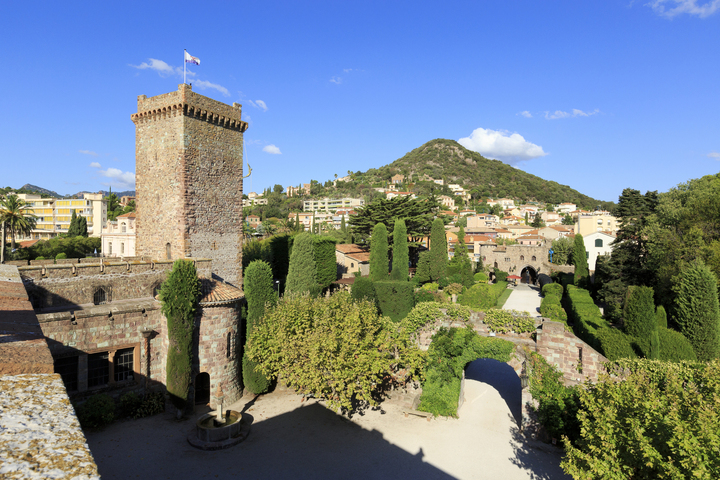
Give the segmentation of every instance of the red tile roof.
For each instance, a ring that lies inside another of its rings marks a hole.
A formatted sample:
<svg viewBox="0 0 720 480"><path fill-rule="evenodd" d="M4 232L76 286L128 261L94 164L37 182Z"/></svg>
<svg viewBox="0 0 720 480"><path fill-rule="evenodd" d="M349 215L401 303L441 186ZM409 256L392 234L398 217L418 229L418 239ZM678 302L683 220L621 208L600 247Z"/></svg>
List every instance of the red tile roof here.
<svg viewBox="0 0 720 480"><path fill-rule="evenodd" d="M203 278L201 281L201 297L199 303L202 305L219 305L232 303L244 297L244 292L239 288L226 284L214 279L207 279Z"/></svg>

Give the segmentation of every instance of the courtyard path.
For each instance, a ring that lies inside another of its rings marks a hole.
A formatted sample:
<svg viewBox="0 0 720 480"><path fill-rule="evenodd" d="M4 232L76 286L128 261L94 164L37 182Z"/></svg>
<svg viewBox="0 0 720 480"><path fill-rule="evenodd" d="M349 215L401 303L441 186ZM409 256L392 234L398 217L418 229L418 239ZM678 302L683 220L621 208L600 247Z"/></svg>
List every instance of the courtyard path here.
<svg viewBox="0 0 720 480"><path fill-rule="evenodd" d="M541 301L540 288L538 287L526 284L518 284L508 298L503 307L504 310L514 310L527 312L532 316L540 316L539 309Z"/></svg>
<svg viewBox="0 0 720 480"><path fill-rule="evenodd" d="M427 419L411 415L406 418L399 407L392 405L355 415L350 419L336 414L315 400L301 401L301 397L290 391L280 390L259 397L246 412L254 419L249 436L243 443L222 451L199 451L190 446L186 438L194 423L189 420L177 422L168 414L132 421L117 422L101 431L87 432L87 439L103 480L137 478L170 479L237 478L268 479L394 479L411 478L434 479L566 479L559 466L561 451L555 447L526 439L518 434L513 411L520 405L508 406L507 383L520 381L512 370L492 373L493 364L470 367L465 393L466 400L457 419ZM246 400L234 404L233 409L242 409ZM207 411L207 407L197 412L196 417Z"/></svg>

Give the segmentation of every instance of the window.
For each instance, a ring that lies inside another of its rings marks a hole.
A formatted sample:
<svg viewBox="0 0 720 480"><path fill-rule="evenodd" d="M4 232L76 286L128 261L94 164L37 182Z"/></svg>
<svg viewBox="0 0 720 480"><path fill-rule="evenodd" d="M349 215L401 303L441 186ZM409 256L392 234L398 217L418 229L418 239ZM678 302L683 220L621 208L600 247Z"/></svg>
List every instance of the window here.
<svg viewBox="0 0 720 480"><path fill-rule="evenodd" d="M524 255L521 255L520 257L520 261L524 261L525 259L524 260Z"/></svg>
<svg viewBox="0 0 720 480"><path fill-rule="evenodd" d="M109 242L108 245L108 255L111 256L112 254L112 242Z"/></svg>
<svg viewBox="0 0 720 480"><path fill-rule="evenodd" d="M124 243L121 243L121 246L120 251L121 255L124 254Z"/></svg>
<svg viewBox="0 0 720 480"><path fill-rule="evenodd" d="M230 358L231 357L232 347L232 337L231 333L233 332L228 332L227 334L226 347L226 358Z"/></svg>
<svg viewBox="0 0 720 480"><path fill-rule="evenodd" d="M166 258L167 260L171 260L172 259L171 252L171 245L170 243L166 243Z"/></svg>
<svg viewBox="0 0 720 480"><path fill-rule="evenodd" d="M107 293L103 287L97 289L94 293L93 298L93 303L96 305L102 305L108 303L107 297Z"/></svg>
<svg viewBox="0 0 720 480"><path fill-rule="evenodd" d="M531 261L535 262L536 260L536 256L532 256L532 257Z"/></svg>
<svg viewBox="0 0 720 480"><path fill-rule="evenodd" d="M122 223L121 226L121 233L126 233L126 223Z"/></svg>
<svg viewBox="0 0 720 480"><path fill-rule="evenodd" d="M601 239L596 239L595 242L595 247L603 247L603 240Z"/></svg>
<svg viewBox="0 0 720 480"><path fill-rule="evenodd" d="M106 385L109 379L109 352L102 352L88 355L88 387L92 387Z"/></svg>
<svg viewBox="0 0 720 480"><path fill-rule="evenodd" d="M134 348L127 348L116 351L114 358L114 378L116 382L119 382L127 380L133 380L133 358Z"/></svg>
<svg viewBox="0 0 720 480"><path fill-rule="evenodd" d="M54 372L60 374L67 391L74 391L78 389L77 382L78 384L78 356L70 356L55 360L54 365Z"/></svg>

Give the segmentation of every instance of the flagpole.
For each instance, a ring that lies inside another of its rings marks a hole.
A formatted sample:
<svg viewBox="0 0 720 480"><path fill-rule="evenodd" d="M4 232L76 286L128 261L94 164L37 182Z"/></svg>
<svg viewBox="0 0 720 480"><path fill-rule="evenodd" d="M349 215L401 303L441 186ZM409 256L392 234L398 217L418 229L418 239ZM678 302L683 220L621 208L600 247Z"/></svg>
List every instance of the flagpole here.
<svg viewBox="0 0 720 480"><path fill-rule="evenodd" d="M184 82L182 83L186 84L186 64L187 62L185 61L186 53L186 48L184 51L183 63L184 67Z"/></svg>

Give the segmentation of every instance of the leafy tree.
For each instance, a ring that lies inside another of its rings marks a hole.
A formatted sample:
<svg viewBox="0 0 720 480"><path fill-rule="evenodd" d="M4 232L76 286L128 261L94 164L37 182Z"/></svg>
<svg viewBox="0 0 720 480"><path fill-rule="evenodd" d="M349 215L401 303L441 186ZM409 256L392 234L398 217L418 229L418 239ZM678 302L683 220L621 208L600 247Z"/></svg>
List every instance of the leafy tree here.
<svg viewBox="0 0 720 480"><path fill-rule="evenodd" d="M409 275L409 254L407 238L407 230L403 219L398 219L395 223L394 233L392 265L391 278L392 280L403 281L407 280Z"/></svg>
<svg viewBox="0 0 720 480"><path fill-rule="evenodd" d="M423 355L412 342L407 331L389 323L387 318L378 316L375 304L365 301L353 301L346 292L340 292L328 298L312 298L284 297L251 334L248 343L248 355L259 364L265 374L273 378L281 373L288 384L299 392L330 400L330 404L349 411L367 404L375 405L379 389L388 385L399 371L405 370L408 381L418 374L423 362Z"/></svg>
<svg viewBox="0 0 720 480"><path fill-rule="evenodd" d="M320 290L316 275L316 264L314 256L314 243L312 235L308 233L299 233L294 239L290 259L286 286L285 291L285 295L302 295L308 293L312 296L317 295Z"/></svg>
<svg viewBox="0 0 720 480"><path fill-rule="evenodd" d="M358 214L350 216L350 229L355 238L365 242L376 224L383 223L392 235L396 219L404 219L408 234L414 242L419 242L421 238L427 236L435 213L440 205L435 198L425 199L413 199L409 197L396 197L389 200L379 199L356 210Z"/></svg>
<svg viewBox="0 0 720 480"><path fill-rule="evenodd" d="M0 224L4 223L9 227L11 239L11 249L15 251L16 245L16 232L25 235L30 235L36 224L37 217L30 212L31 206L14 194L10 194L4 198L0 198Z"/></svg>
<svg viewBox="0 0 720 480"><path fill-rule="evenodd" d="M675 294L674 305L674 318L680 328L680 332L690 341L700 361L708 361L718 358L720 351L720 310L718 303L717 278L702 261L697 260L685 267L681 272L673 288Z"/></svg>
<svg viewBox="0 0 720 480"><path fill-rule="evenodd" d="M246 268L243 286L247 301L247 337L249 338L255 327L265 314L267 308L271 308L277 303L277 295L273 288L273 276L271 266L262 260L255 260ZM242 360L243 384L248 390L255 394L265 393L268 389L271 382L257 367L256 362L249 358L246 351Z"/></svg>
<svg viewBox="0 0 720 480"><path fill-rule="evenodd" d="M597 300L605 305L604 310L605 318L614 323L619 323L622 319L622 306L628 287L621 278L621 267L617 262L613 262L611 257L607 255L599 256L596 261L595 278L595 287L597 290Z"/></svg>
<svg viewBox="0 0 720 480"><path fill-rule="evenodd" d="M575 271L574 284L579 287L583 288L587 285L589 277L589 270L586 251L584 241L582 235L576 234L574 239L573 250L573 263L575 266Z"/></svg>
<svg viewBox="0 0 720 480"><path fill-rule="evenodd" d="M167 320L169 340L166 369L166 386L172 402L180 412L187 407L190 386L192 369L192 343L195 314L200 294L200 282L193 262L186 260L178 260L174 262L173 267L166 280L162 285L159 297L162 304L161 311Z"/></svg>
<svg viewBox="0 0 720 480"><path fill-rule="evenodd" d="M552 247L553 252L552 263L559 265L566 265L570 264L574 244L572 238L564 237L552 241Z"/></svg>
<svg viewBox="0 0 720 480"><path fill-rule="evenodd" d="M653 297L653 291L651 287L633 286L629 288L627 297L624 308L624 325L626 333L636 338L644 355L648 358L655 359L659 358L659 342L657 330L658 328L655 316L655 309Z"/></svg>
<svg viewBox="0 0 720 480"><path fill-rule="evenodd" d="M575 223L574 219L568 214L565 214L562 219L561 224L564 225L574 225Z"/></svg>
<svg viewBox="0 0 720 480"><path fill-rule="evenodd" d="M717 453L717 446L720 442L720 361L703 364L681 364L648 360L621 360L612 375L578 390L580 406L577 418L580 424L580 438L575 442L565 442L566 455L561 464L564 471L577 479L605 478L662 479L697 478L720 478L720 457Z"/></svg>
<svg viewBox="0 0 720 480"><path fill-rule="evenodd" d="M370 278L373 282L378 281L383 281L388 280L388 246L387 229L383 223L377 223L373 229L370 253Z"/></svg>
<svg viewBox="0 0 720 480"><path fill-rule="evenodd" d="M448 272L451 268L456 271L460 276L462 285L469 288L474 284L472 264L467 254L468 250L464 240L465 236L464 228L461 225L458 232L458 240L455 249L454 255L448 266Z"/></svg>
<svg viewBox="0 0 720 480"><path fill-rule="evenodd" d="M447 240L444 225L441 219L437 218L433 221L430 236L429 275L432 281L438 280L446 275L448 258L447 247Z"/></svg>

